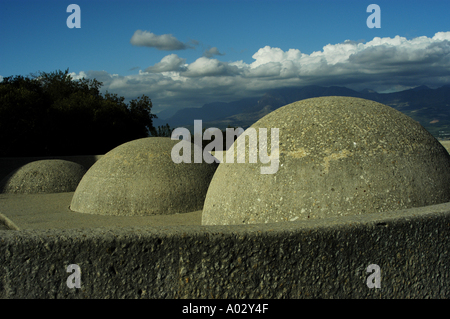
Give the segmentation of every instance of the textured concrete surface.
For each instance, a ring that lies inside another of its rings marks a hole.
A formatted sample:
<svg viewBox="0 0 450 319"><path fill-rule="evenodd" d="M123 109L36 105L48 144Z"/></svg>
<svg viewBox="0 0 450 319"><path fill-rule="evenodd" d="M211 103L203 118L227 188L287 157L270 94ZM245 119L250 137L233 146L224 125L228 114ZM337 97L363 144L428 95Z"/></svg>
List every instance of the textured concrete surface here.
<svg viewBox="0 0 450 319"><path fill-rule="evenodd" d="M0 230L19 230L19 229L9 218L4 215L0 213Z"/></svg>
<svg viewBox="0 0 450 319"><path fill-rule="evenodd" d="M201 225L201 211L167 215L141 216L116 216L89 214L85 214L72 211L69 208L74 192L66 193L44 194L32 194L28 195L16 194L0 194L0 225L5 223L1 223L2 215L12 221L20 230L33 229L65 229L107 227L150 226L177 225Z"/></svg>
<svg viewBox="0 0 450 319"><path fill-rule="evenodd" d="M50 159L31 162L13 171L0 181L0 193L28 194L41 193L48 193L71 192L75 190L78 184L86 172L86 168L79 164L68 161L56 159Z"/></svg>
<svg viewBox="0 0 450 319"><path fill-rule="evenodd" d="M221 163L212 179L205 201L202 220L203 225L225 225L292 221L399 210L412 207L421 207L450 201L450 156L444 147L418 123L402 113L386 105L358 98L342 97L321 97L296 102L278 109L262 118L251 127L257 130L265 127L268 131L267 141L271 140L270 128L279 128L279 170L274 174L261 174L260 167L268 167L272 164L250 163L249 154L253 153L260 154L258 148L250 148L247 141L245 165L237 163L238 155L235 148L234 164ZM244 138L245 131L238 139L233 147ZM269 142L268 152L272 148Z"/></svg>
<svg viewBox="0 0 450 319"><path fill-rule="evenodd" d="M201 226L201 212L173 215L124 217L92 215L70 212L68 208L73 193L23 195L0 193L0 228L4 224L3 215L22 227L20 231L0 230L0 298L259 298L450 298L450 203L390 212L281 223L222 226ZM81 288L68 288L66 284L69 274L66 267L71 264L79 264L81 271ZM381 270L381 289L367 287L367 279L370 274L366 270L370 264L378 264ZM27 159L4 159L0 160L0 172L4 163L26 163ZM133 219L136 223L124 223Z"/></svg>
<svg viewBox="0 0 450 319"><path fill-rule="evenodd" d="M450 152L450 141L446 140L444 141L440 141L440 142L444 147L447 151L448 152Z"/></svg>
<svg viewBox="0 0 450 319"><path fill-rule="evenodd" d="M357 216L332 217L328 219L280 223L224 226L181 226L98 228L89 229L0 231L0 298L450 298L450 257L448 251L450 240L450 203L427 207ZM81 288L67 288L68 275L67 267L72 264L79 265L81 273ZM368 288L367 281L370 274L366 268L374 263L380 267L380 288Z"/></svg>
<svg viewBox="0 0 450 319"><path fill-rule="evenodd" d="M83 166L88 169L99 159L104 155L80 155L78 156L63 156L41 157L0 157L0 181L2 179L13 171L29 163L42 160L58 159L77 163Z"/></svg>
<svg viewBox="0 0 450 319"><path fill-rule="evenodd" d="M209 164L205 162L194 163L195 146L201 152L200 148L188 142L159 137L152 137L135 140L121 145L106 154L90 168L77 187L70 206L72 210L77 212L104 215L129 216L138 216L183 213L200 210L203 208L204 199L210 182L218 165L217 163ZM175 145L181 143L187 143L191 151L191 163L174 163L172 156L172 150Z"/></svg>

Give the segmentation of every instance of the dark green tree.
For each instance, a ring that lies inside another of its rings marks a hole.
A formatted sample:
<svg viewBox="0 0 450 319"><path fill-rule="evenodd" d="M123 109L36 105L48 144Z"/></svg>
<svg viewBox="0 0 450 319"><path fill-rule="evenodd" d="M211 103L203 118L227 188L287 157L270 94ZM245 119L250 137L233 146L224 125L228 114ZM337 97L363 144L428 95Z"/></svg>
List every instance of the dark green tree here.
<svg viewBox="0 0 450 319"><path fill-rule="evenodd" d="M170 128L169 124L167 122L166 125L158 126L159 127L152 132L151 133L152 136L161 137L171 137L174 128Z"/></svg>
<svg viewBox="0 0 450 319"><path fill-rule="evenodd" d="M2 146L0 150L0 156L31 156L104 154L116 146L132 140L148 136L148 132L154 130L152 119L157 117L151 113L152 104L150 99L145 95L130 101L128 105L124 102L124 98L107 92L103 97L99 90L102 83L96 80L73 80L67 70L48 73L41 72L30 77L17 76L4 78L0 85L0 142Z"/></svg>

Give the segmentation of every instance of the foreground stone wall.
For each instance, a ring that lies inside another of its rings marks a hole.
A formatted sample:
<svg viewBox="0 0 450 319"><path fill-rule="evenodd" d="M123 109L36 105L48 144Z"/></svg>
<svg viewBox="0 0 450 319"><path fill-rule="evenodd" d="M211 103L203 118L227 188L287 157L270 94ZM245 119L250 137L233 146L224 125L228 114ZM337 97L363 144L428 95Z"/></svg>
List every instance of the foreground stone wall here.
<svg viewBox="0 0 450 319"><path fill-rule="evenodd" d="M20 231L0 231L0 298L7 298L391 298L450 298L450 203L393 212L296 222L226 226L185 226L72 230ZM81 270L81 288L68 288L66 282L70 274L66 270L69 264L77 264ZM370 264L377 264L381 270L381 288L368 288L366 281L371 274L365 271Z"/></svg>

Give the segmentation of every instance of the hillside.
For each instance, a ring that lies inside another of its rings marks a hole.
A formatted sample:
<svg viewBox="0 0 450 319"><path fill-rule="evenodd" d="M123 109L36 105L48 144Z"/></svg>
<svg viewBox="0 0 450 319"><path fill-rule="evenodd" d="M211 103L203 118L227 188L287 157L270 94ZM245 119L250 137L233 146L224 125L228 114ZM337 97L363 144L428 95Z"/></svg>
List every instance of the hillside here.
<svg viewBox="0 0 450 319"><path fill-rule="evenodd" d="M217 127L224 130L228 125L246 128L250 126L265 115L287 104L304 99L323 96L345 96L358 97L379 102L390 106L402 112L417 121L436 137L450 137L450 85L435 89L431 89L425 86L421 86L400 92L380 94L370 89L365 89L359 92L343 87L334 86L330 87L313 86L286 88L271 90L259 97L244 99L228 103L218 102L206 104L199 108L188 108L177 111L171 118L154 120L155 125L161 125L167 123L172 127L186 127L191 130L195 119L203 119L203 127Z"/></svg>

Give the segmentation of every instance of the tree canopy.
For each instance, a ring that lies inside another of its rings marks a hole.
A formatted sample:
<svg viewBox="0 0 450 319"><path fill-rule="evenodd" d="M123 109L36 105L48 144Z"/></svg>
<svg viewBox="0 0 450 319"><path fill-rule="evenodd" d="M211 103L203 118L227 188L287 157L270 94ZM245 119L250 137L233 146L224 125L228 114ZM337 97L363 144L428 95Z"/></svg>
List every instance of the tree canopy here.
<svg viewBox="0 0 450 319"><path fill-rule="evenodd" d="M91 80L84 79L73 80L68 73L68 68L65 72L59 71L48 73L41 72L30 77L17 76L5 77L0 84L0 156L46 156L103 154L119 145L132 140L149 136L149 132L156 132L152 120L157 115L151 114L152 104L150 98L144 95L132 100L128 104L124 103L125 98L106 92L103 96L98 89L103 85L95 79Z"/></svg>

